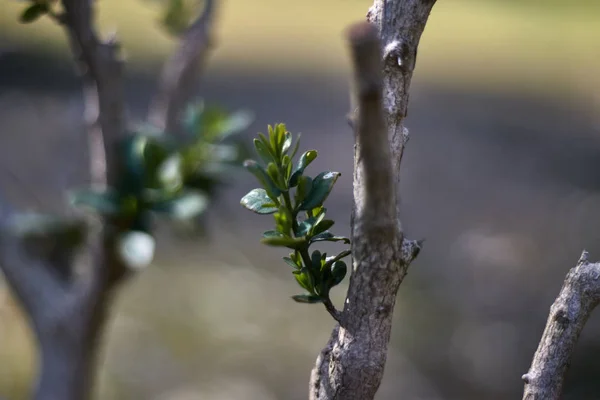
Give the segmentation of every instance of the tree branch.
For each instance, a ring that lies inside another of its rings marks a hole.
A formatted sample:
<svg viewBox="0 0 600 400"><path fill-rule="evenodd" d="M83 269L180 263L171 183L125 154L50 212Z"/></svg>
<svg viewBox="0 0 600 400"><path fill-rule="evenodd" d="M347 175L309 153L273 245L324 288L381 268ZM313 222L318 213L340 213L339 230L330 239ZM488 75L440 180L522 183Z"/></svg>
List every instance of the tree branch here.
<svg viewBox="0 0 600 400"><path fill-rule="evenodd" d="M584 250L576 266L568 273L558 296L551 307L550 312L545 329L529 370L522 378L525 383L523 400L557 400L561 396L565 375L570 365L572 355L579 337L589 317L594 309L600 303L600 263L589 263L588 258L588 253Z"/></svg>
<svg viewBox="0 0 600 400"><path fill-rule="evenodd" d="M215 14L216 0L206 0L203 12L191 25L181 40L179 47L169 60L164 65L159 84L158 92L149 109L148 121L160 129L170 133L178 133L180 115L184 106L189 99L196 85L211 46L211 32Z"/></svg>
<svg viewBox="0 0 600 400"><path fill-rule="evenodd" d="M410 264L419 252L423 242L405 239L400 225L396 193L399 181L399 168L407 133L403 125L408 103L408 93L419 40L435 0L376 0L367 17L375 26L367 23L357 24L350 28L348 36L354 66L353 99L358 109L350 121L355 131L354 206L352 218L352 247L353 269L340 325L335 328L327 345L321 353L311 374L309 396L311 400L370 400L374 398L383 377L397 292Z"/></svg>
<svg viewBox="0 0 600 400"><path fill-rule="evenodd" d="M90 398L97 352L113 290L126 274L127 268L116 255L115 240L121 230L117 226L118 221L104 221L102 233L92 238L86 262L87 271L76 277L74 273L77 247L68 241L64 230L32 231L38 224L29 225L29 231L19 231L21 225L7 217L3 220L0 236L0 265L12 289L23 306L33 327L40 349L41 357L40 370L33 398L37 400L84 400ZM90 143L92 181L99 185L115 185L121 174L119 146L126 133L124 101L122 79L122 63L117 56L118 46L116 40L100 41L93 28L92 0L62 0L64 14L52 15L65 29L83 77L86 113ZM10 209L10 217L17 215ZM73 229L81 229L76 224Z"/></svg>

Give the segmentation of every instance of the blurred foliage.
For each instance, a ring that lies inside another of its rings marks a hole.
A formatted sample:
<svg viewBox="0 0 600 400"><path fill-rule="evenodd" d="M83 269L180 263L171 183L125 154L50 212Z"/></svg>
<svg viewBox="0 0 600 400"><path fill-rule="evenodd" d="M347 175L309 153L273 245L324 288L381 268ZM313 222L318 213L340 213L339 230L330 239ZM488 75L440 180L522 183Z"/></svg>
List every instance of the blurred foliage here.
<svg viewBox="0 0 600 400"><path fill-rule="evenodd" d="M121 239L122 252L133 266L140 269L151 262L155 243L150 236L157 216L164 216L173 221L193 224L207 209L211 198L216 195L216 190L238 168L247 152L242 142L234 136L247 128L252 121L252 116L244 111L229 114L216 107L208 107L201 101L189 105L183 123L185 134L182 138L167 134L150 125L142 125L122 142L120 165L123 169L116 186L103 189L87 188L71 192L70 200L73 205L85 207L117 224L131 233Z"/></svg>
<svg viewBox="0 0 600 400"><path fill-rule="evenodd" d="M309 248L313 243L325 241L351 243L348 238L334 235L329 230L334 224L333 220L325 219L326 210L324 203L341 173L325 171L312 178L305 174L305 170L317 156L317 150L310 150L301 154L294 168L293 160L299 148L299 138L293 147L293 135L287 131L284 123L268 127L268 137L261 133L254 140L255 151L264 165L252 160L247 160L243 165L261 182L262 188L253 189L241 199L242 206L258 214L274 214L275 229L264 232L262 243L272 246L285 247L293 250L284 260L293 270L294 277L300 286L308 293L291 297L298 302L307 303L330 302L329 295L330 290L344 279L348 268L341 259L349 255L351 251L345 250L335 256L327 257L326 253L314 250L311 255ZM291 196L294 188L295 194Z"/></svg>

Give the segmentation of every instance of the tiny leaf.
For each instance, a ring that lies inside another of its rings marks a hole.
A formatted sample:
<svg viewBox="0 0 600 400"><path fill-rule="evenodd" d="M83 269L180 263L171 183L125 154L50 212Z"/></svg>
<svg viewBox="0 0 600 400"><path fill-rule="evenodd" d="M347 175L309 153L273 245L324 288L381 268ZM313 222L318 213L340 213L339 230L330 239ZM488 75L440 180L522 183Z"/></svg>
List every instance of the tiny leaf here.
<svg viewBox="0 0 600 400"><path fill-rule="evenodd" d="M257 163L253 160L248 160L244 162L244 167L248 169L263 185L268 195L273 199L277 198L281 193L281 192L276 186L267 173L264 168Z"/></svg>

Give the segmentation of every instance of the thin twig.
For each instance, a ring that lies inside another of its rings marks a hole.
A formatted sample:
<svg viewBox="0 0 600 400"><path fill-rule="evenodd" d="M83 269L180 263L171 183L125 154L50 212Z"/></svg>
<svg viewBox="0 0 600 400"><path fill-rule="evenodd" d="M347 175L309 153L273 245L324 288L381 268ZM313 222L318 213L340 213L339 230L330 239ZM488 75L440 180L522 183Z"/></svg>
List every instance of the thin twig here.
<svg viewBox="0 0 600 400"><path fill-rule="evenodd" d="M158 92L152 102L148 114L148 121L160 129L170 133L179 133L179 121L181 112L194 90L212 44L212 25L215 18L216 0L206 0L203 11L200 15L190 26L181 39L179 47L171 57L164 65L159 83Z"/></svg>

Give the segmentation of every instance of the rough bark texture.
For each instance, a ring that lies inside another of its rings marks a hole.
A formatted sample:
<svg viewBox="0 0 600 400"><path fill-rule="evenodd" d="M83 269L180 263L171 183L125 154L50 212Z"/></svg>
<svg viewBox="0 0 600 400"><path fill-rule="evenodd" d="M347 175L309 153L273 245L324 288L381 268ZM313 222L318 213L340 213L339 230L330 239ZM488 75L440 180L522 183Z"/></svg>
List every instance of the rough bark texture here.
<svg viewBox="0 0 600 400"><path fill-rule="evenodd" d="M311 374L309 393L310 399L365 400L373 399L380 385L384 372L397 292L410 264L421 248L421 243L405 239L399 219L397 195L400 162L408 134L402 123L407 113L409 86L415 64L418 43L435 0L388 0L375 2L368 14L369 23L357 24L350 29L348 36L354 68L354 102L358 109L353 118L355 140L354 207L352 221L352 246L353 268L340 324L333 331L330 340L321 353Z"/></svg>
<svg viewBox="0 0 600 400"><path fill-rule="evenodd" d="M567 275L559 295L552 305L545 329L529 370L522 378L525 383L523 400L558 400L561 396L565 375L569 367L572 355L579 337L587 320L600 301L600 263L589 263L588 254L584 251L577 264Z"/></svg>
<svg viewBox="0 0 600 400"><path fill-rule="evenodd" d="M85 400L91 397L98 350L115 289L128 274L127 268L116 253L116 241L120 233L127 229L127 224L117 220L105 220L90 241L84 261L87 268L77 278L74 273L75 263L83 260L65 250L67 246L55 235L22 236L10 218L18 213L2 197L0 192L0 268L29 319L39 345L40 353L39 374L32 398L38 400ZM96 186L115 186L122 172L118 154L120 143L127 133L122 74L122 63L118 55L119 46L115 38L101 41L94 29L92 0L62 0L64 13L49 15L64 27L83 80L85 111L90 147L90 163L92 183ZM183 38L180 49L165 67L159 98L161 104L155 110L163 124L176 117L196 74L195 70L206 51L208 34L214 1L207 0L205 10Z"/></svg>

